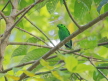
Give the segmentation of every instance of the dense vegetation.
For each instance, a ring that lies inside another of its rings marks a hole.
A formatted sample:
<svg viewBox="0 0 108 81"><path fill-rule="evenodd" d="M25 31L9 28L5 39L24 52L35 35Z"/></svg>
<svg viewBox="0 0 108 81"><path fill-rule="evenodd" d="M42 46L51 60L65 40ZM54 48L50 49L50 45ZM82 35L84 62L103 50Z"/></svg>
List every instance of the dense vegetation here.
<svg viewBox="0 0 108 81"><path fill-rule="evenodd" d="M20 80L27 81L108 81L108 26L108 0L0 0L0 81L22 81ZM67 27L71 34L70 36L65 39L61 42L60 41L58 35L58 30L57 25L59 24L63 24ZM72 49L69 49L64 46L64 44L72 39Z"/></svg>

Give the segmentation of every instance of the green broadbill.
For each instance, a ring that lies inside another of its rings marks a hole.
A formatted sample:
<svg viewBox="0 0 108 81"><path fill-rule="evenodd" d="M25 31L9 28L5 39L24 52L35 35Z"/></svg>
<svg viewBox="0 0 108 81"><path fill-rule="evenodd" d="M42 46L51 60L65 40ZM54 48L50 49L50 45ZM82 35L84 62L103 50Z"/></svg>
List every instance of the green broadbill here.
<svg viewBox="0 0 108 81"><path fill-rule="evenodd" d="M66 28L67 27L62 24L58 24L57 26L59 29L58 33L60 40L61 41L62 41L67 37L71 34L70 33L68 29ZM72 40L68 41L65 45L66 47L71 49L72 47Z"/></svg>

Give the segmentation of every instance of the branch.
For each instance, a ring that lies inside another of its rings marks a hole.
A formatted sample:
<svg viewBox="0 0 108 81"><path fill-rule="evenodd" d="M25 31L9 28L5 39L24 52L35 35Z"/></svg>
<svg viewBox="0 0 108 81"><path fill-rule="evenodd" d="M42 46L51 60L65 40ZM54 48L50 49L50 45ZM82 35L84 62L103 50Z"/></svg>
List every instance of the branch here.
<svg viewBox="0 0 108 81"><path fill-rule="evenodd" d="M68 8L65 0L63 0L64 4L69 16L70 16L71 19L79 29L80 28L82 27L75 21L70 12Z"/></svg>
<svg viewBox="0 0 108 81"><path fill-rule="evenodd" d="M23 17L28 21L41 32L50 42L53 46L55 46L48 36L38 27L26 17Z"/></svg>
<svg viewBox="0 0 108 81"><path fill-rule="evenodd" d="M103 76L106 78L107 81L108 79L102 72L102 71L97 68L96 67L91 60L92 59L88 59L90 62L101 74Z"/></svg>
<svg viewBox="0 0 108 81"><path fill-rule="evenodd" d="M1 41L1 43L6 39L8 35L11 31L18 23L24 16L25 14L37 4L43 1L44 0L38 0L38 1L31 5L22 15L12 26L4 35L4 36Z"/></svg>
<svg viewBox="0 0 108 81"><path fill-rule="evenodd" d="M38 39L47 45L48 45L45 41L40 38L36 36L31 33L30 33L27 31L21 28L17 27L14 28L16 28L27 33L32 36Z"/></svg>
<svg viewBox="0 0 108 81"><path fill-rule="evenodd" d="M6 18L6 17L2 12L1 10L0 13L0 14L4 19L7 25L8 21L9 22Z"/></svg>
<svg viewBox="0 0 108 81"><path fill-rule="evenodd" d="M62 46L67 42L76 36L84 31L89 28L93 25L95 24L104 18L108 16L108 12L107 12L103 14L98 17L87 24L83 26L79 29L77 30L72 34L66 38L58 44L48 52L44 55L41 57L44 59L46 59L48 57ZM31 71L35 68L36 68L36 66L40 63L40 59L42 59L40 58L26 70ZM20 76L20 80L19 81L23 79L26 75L24 73Z"/></svg>

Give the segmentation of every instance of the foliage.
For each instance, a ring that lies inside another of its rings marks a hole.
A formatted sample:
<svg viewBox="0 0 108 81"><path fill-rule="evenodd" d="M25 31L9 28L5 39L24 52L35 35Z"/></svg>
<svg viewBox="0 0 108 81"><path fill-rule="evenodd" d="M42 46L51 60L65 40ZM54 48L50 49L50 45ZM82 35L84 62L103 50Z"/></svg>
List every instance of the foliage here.
<svg viewBox="0 0 108 81"><path fill-rule="evenodd" d="M22 64L22 66L12 68L12 70L5 73L0 72L0 79L1 81L5 81L3 76L7 77L8 81L14 81L12 80L18 81L20 78L20 74L24 73L29 77L23 80L30 81L32 80L37 81L78 81L82 79L85 81L107 81L106 78L108 76L108 72L105 68L99 71L96 69L99 67L108 67L107 65L108 59L108 44L99 46L100 43L103 43L108 42L108 19L106 18L101 21L103 22L98 22L93 26L82 33L79 34L79 35L72 39L73 41L73 45L72 49L67 49L64 47L60 48L64 50L64 51L57 51L50 56L57 56L54 58L49 58L51 59L43 58L43 56L47 53L48 53L53 45L52 46L51 40L55 44L54 45L57 45L59 41L58 36L58 29L56 25L61 23L66 25L70 32L72 33L76 31L78 29L76 25L71 20L64 6L64 1L66 1L66 3L73 17L79 25L83 25L86 24L99 16L99 14L102 14L108 11L108 0L43 0L43 1L37 4L30 10L25 15L31 22L28 21L25 17L21 19L19 23L16 26L23 29L36 36L40 38L39 39L32 36L21 30L19 30L15 28L13 29L9 38L8 44L7 48L6 48L4 57L3 66L6 69L13 67L13 66ZM34 3L39 0L17 0L18 2L18 11L19 11ZM6 28L6 24L4 19L0 15L0 36L3 34ZM12 10L12 5L9 3L5 9L3 11L4 15L9 16ZM40 65L36 66L32 71L28 71L27 68L33 64L38 60L40 60L38 64L40 63ZM2 10L6 4L8 0L0 0L0 9ZM81 48L81 50L76 53L66 53L63 56L65 49L66 50L70 51L78 49ZM11 42L22 42L22 45L15 45L9 44ZM40 45L39 47L34 45L23 45L24 42L29 43ZM17 21L21 16L21 14L17 16L17 18L13 21ZM48 45L44 44L45 41ZM35 61L31 63L28 63L32 61ZM47 36L49 39L45 37ZM42 39L43 41L39 40ZM41 32L39 30L40 28Z"/></svg>

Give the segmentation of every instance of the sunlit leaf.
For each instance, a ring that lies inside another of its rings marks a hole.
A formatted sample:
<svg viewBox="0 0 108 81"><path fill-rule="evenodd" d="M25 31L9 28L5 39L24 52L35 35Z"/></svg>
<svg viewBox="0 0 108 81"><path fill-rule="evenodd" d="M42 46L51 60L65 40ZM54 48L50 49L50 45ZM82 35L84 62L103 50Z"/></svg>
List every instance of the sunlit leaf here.
<svg viewBox="0 0 108 81"><path fill-rule="evenodd" d="M47 69L51 70L55 67L49 65L49 62L48 62L43 59L40 60L41 65L46 67Z"/></svg>
<svg viewBox="0 0 108 81"><path fill-rule="evenodd" d="M65 56L61 54L56 55L62 60L65 60Z"/></svg>
<svg viewBox="0 0 108 81"><path fill-rule="evenodd" d="M41 65L46 66L50 65L49 64L49 62L48 62L43 59L40 60Z"/></svg>
<svg viewBox="0 0 108 81"><path fill-rule="evenodd" d="M73 72L74 68L77 66L78 62L78 60L71 55L70 56L66 56L64 61L65 61L66 64L65 65L68 70L68 71Z"/></svg>
<svg viewBox="0 0 108 81"><path fill-rule="evenodd" d="M19 80L21 78L13 75L6 74L5 76L14 80Z"/></svg>
<svg viewBox="0 0 108 81"><path fill-rule="evenodd" d="M81 73L85 71L88 71L96 69L91 65L82 64L78 64L74 71L76 73Z"/></svg>
<svg viewBox="0 0 108 81"><path fill-rule="evenodd" d="M51 71L51 72L55 77L61 81L64 81L61 75L56 71Z"/></svg>
<svg viewBox="0 0 108 81"><path fill-rule="evenodd" d="M36 81L46 81L44 79L40 78L35 78Z"/></svg>
<svg viewBox="0 0 108 81"><path fill-rule="evenodd" d="M23 72L28 76L32 77L36 75L35 74L29 71L25 70Z"/></svg>
<svg viewBox="0 0 108 81"><path fill-rule="evenodd" d="M98 41L97 43L97 37L95 36L92 36L88 37L88 38L83 40L78 43L81 47L81 48L85 48L85 49L89 48L93 48L97 46L98 44L97 45Z"/></svg>

